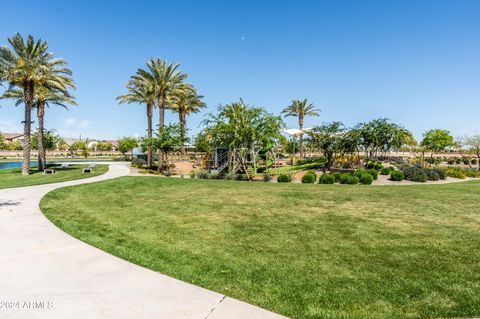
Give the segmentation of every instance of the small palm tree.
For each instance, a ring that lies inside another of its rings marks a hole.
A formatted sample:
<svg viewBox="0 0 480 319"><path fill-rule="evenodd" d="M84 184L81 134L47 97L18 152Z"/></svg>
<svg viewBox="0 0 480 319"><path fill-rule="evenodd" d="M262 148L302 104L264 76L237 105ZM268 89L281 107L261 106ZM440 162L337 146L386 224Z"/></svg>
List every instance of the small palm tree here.
<svg viewBox="0 0 480 319"><path fill-rule="evenodd" d="M138 69L137 73L131 79L142 81L146 80L152 84L154 88L156 99L155 103L159 110L159 133L161 133L165 125L165 110L167 106L167 101L179 87L188 76L189 75L183 73L178 69L180 64L171 64L159 58L153 58L147 62L147 69ZM159 158L159 162L158 169L161 170L161 162L165 158L160 148L158 152Z"/></svg>
<svg viewBox="0 0 480 319"><path fill-rule="evenodd" d="M147 136L150 140L153 136L153 130L152 126L153 110L155 104L156 96L155 87L153 83L144 78L139 74L137 72L137 77L133 77L127 82L126 86L128 93L117 97L120 104L125 103L138 103L146 105L147 117ZM147 165L149 168L152 164L153 154L152 148L148 146Z"/></svg>
<svg viewBox="0 0 480 319"><path fill-rule="evenodd" d="M168 102L169 107L172 111L177 112L179 116L180 134L180 140L182 144L181 151L183 156L185 153L185 146L184 146L186 139L185 140L186 132L186 115L193 113L198 113L200 109L206 107L205 103L202 95L198 95L196 89L192 85L188 84L183 84L173 95Z"/></svg>
<svg viewBox="0 0 480 319"><path fill-rule="evenodd" d="M40 40L35 41L33 36L29 35L26 40L19 33L8 39L12 49L5 46L0 46L0 80L8 82L11 88L16 87L23 89L23 99L25 106L24 129L23 152L22 175L29 175L30 153L31 115L31 111L34 101L36 87L41 86L51 89L56 89L62 91L66 91L62 78L71 75L71 71L65 68L66 62L62 59L54 59L53 54L48 52L48 46L47 42Z"/></svg>
<svg viewBox="0 0 480 319"><path fill-rule="evenodd" d="M291 104L282 110L282 114L285 114L285 117L291 116L298 117L299 123L299 129L303 131L304 118L307 116L319 116L320 110L315 108L315 106L306 99L302 100L292 100ZM300 139L300 157L302 158L304 157L303 134L301 132Z"/></svg>

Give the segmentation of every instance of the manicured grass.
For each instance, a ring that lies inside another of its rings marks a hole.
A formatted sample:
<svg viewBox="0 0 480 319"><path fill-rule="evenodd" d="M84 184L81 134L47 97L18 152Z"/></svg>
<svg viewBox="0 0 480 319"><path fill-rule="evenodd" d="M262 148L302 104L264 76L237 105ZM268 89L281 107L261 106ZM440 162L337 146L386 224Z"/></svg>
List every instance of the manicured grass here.
<svg viewBox="0 0 480 319"><path fill-rule="evenodd" d="M456 184L382 187L335 185L312 185L178 179L153 177L127 177L114 180L60 189L49 193L40 204L46 216L63 230L84 241L120 257L171 276L187 281L295 318L419 318L472 317L480 315L480 183L475 181Z"/></svg>
<svg viewBox="0 0 480 319"><path fill-rule="evenodd" d="M103 174L108 170L108 165L97 165L92 174L83 174L82 169L89 165L72 165L68 168L61 168L58 166L50 166L56 170L56 174L50 175L44 175L44 173L34 168L30 169L30 176L21 176L21 169L17 168L13 169L0 169L0 189L35 185L53 183L86 178Z"/></svg>

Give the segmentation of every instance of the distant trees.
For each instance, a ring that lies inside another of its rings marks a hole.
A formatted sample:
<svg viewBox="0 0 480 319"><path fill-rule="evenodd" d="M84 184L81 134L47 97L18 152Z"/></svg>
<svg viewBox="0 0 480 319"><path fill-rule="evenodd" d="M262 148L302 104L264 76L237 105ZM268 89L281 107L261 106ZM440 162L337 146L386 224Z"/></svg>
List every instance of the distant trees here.
<svg viewBox="0 0 480 319"><path fill-rule="evenodd" d="M477 158L478 169L480 172L480 134L476 134L476 135L466 137L465 142L466 145L470 147L471 151L474 153Z"/></svg>
<svg viewBox="0 0 480 319"><path fill-rule="evenodd" d="M2 135L0 131L0 150L5 149L6 147L5 139L3 135L3 133Z"/></svg>
<svg viewBox="0 0 480 319"><path fill-rule="evenodd" d="M46 150L52 150L57 149L59 144L61 140L60 136L57 134L55 130L51 129L52 130L46 130L43 135L43 149ZM36 134L32 135L31 143L31 147L34 149L39 150L40 145L39 140L40 135L39 134Z"/></svg>
<svg viewBox="0 0 480 319"><path fill-rule="evenodd" d="M124 155L129 152L132 153L133 150L139 145L139 141L137 138L133 137L124 137L118 140L118 150ZM131 156L133 159L133 154L131 154Z"/></svg>
<svg viewBox="0 0 480 319"><path fill-rule="evenodd" d="M79 151L84 158L88 158L91 149L90 148L90 142L91 142L88 138L83 140L81 139L79 140L74 142L70 147L70 150Z"/></svg>
<svg viewBox="0 0 480 319"><path fill-rule="evenodd" d="M444 150L449 147L453 147L455 144L453 136L451 136L449 131L441 129L433 129L424 133L424 137L420 145L425 149L431 152L431 157L433 157L434 152L440 152Z"/></svg>
<svg viewBox="0 0 480 319"><path fill-rule="evenodd" d="M391 122L385 118L378 119L375 119L369 122L361 123L356 126L348 133L350 141L357 144L366 154L367 159L392 151L399 150L406 145L416 144L413 134L401 126Z"/></svg>
<svg viewBox="0 0 480 319"><path fill-rule="evenodd" d="M99 151L112 151L113 147L112 143L107 141L98 141L96 145L96 150Z"/></svg>

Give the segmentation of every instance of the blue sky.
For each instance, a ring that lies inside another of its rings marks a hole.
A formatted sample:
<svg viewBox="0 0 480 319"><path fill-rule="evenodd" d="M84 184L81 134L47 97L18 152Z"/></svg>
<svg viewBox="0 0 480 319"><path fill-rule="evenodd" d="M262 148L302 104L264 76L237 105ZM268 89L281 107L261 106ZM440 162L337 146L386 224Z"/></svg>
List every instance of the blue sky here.
<svg viewBox="0 0 480 319"><path fill-rule="evenodd" d="M153 1L37 1L23 0L4 3L0 26L0 45L16 32L33 35L48 40L52 52L68 60L78 87L75 94L80 105L67 111L54 107L47 110L46 127L57 129L63 135L69 137L113 138L145 133L146 119L144 107L139 105L118 105L114 98L124 92L124 82L151 57L160 57L180 64L183 71L189 74L189 80L205 97L208 107L206 111L188 118L188 125L192 132L197 132L204 114L215 109L217 105L232 102L241 97L247 102L278 114L292 99L306 97L322 110L320 118L306 118L306 126L312 126L323 121L340 120L349 126L378 117L387 117L411 130L418 138L426 129L447 128L456 136L479 132L480 100L480 1L453 0L351 1ZM22 109L14 107L12 103L0 101L0 131L21 131ZM286 118L289 127L297 127L295 119ZM169 113L166 121L176 121L177 117Z"/></svg>

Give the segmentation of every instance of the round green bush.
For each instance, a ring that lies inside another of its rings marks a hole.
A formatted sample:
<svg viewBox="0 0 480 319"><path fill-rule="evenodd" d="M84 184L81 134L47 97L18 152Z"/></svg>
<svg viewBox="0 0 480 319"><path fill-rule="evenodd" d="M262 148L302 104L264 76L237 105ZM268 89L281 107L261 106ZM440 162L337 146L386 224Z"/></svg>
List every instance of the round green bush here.
<svg viewBox="0 0 480 319"><path fill-rule="evenodd" d="M425 169L425 172L427 176L427 180L436 181L440 180L440 176L438 172L434 169Z"/></svg>
<svg viewBox="0 0 480 319"><path fill-rule="evenodd" d="M383 168L383 164L382 166L381 162L377 162L374 166L374 169L378 170L377 171L382 169Z"/></svg>
<svg viewBox="0 0 480 319"><path fill-rule="evenodd" d="M317 178L317 176L315 172L313 171L308 171L302 178L302 183L315 183Z"/></svg>
<svg viewBox="0 0 480 319"><path fill-rule="evenodd" d="M373 176L368 173L364 173L360 178L360 182L361 184L370 185L373 183Z"/></svg>
<svg viewBox="0 0 480 319"><path fill-rule="evenodd" d="M341 175L341 173L337 172L335 172L332 174L335 179L336 184L337 183L340 183Z"/></svg>
<svg viewBox="0 0 480 319"><path fill-rule="evenodd" d="M393 170L390 174L390 179L394 181L403 181L404 177L404 173L402 171L398 170Z"/></svg>
<svg viewBox="0 0 480 319"><path fill-rule="evenodd" d="M389 175L391 171L391 168L389 167L385 167L381 169L380 174L383 175Z"/></svg>
<svg viewBox="0 0 480 319"><path fill-rule="evenodd" d="M319 183L322 184L334 184L336 180L335 176L334 176L330 174L325 174L327 173L320 175Z"/></svg>
<svg viewBox="0 0 480 319"><path fill-rule="evenodd" d="M375 169L370 169L366 170L366 173L370 174L373 178L375 180L379 179L378 178L378 171Z"/></svg>
<svg viewBox="0 0 480 319"><path fill-rule="evenodd" d="M277 179L277 182L282 183L287 183L291 182L291 176L287 174L280 174Z"/></svg>
<svg viewBox="0 0 480 319"><path fill-rule="evenodd" d="M341 175L340 183L343 184L348 184L352 185L360 183L359 182L359 178L350 174L346 173L345 173Z"/></svg>

